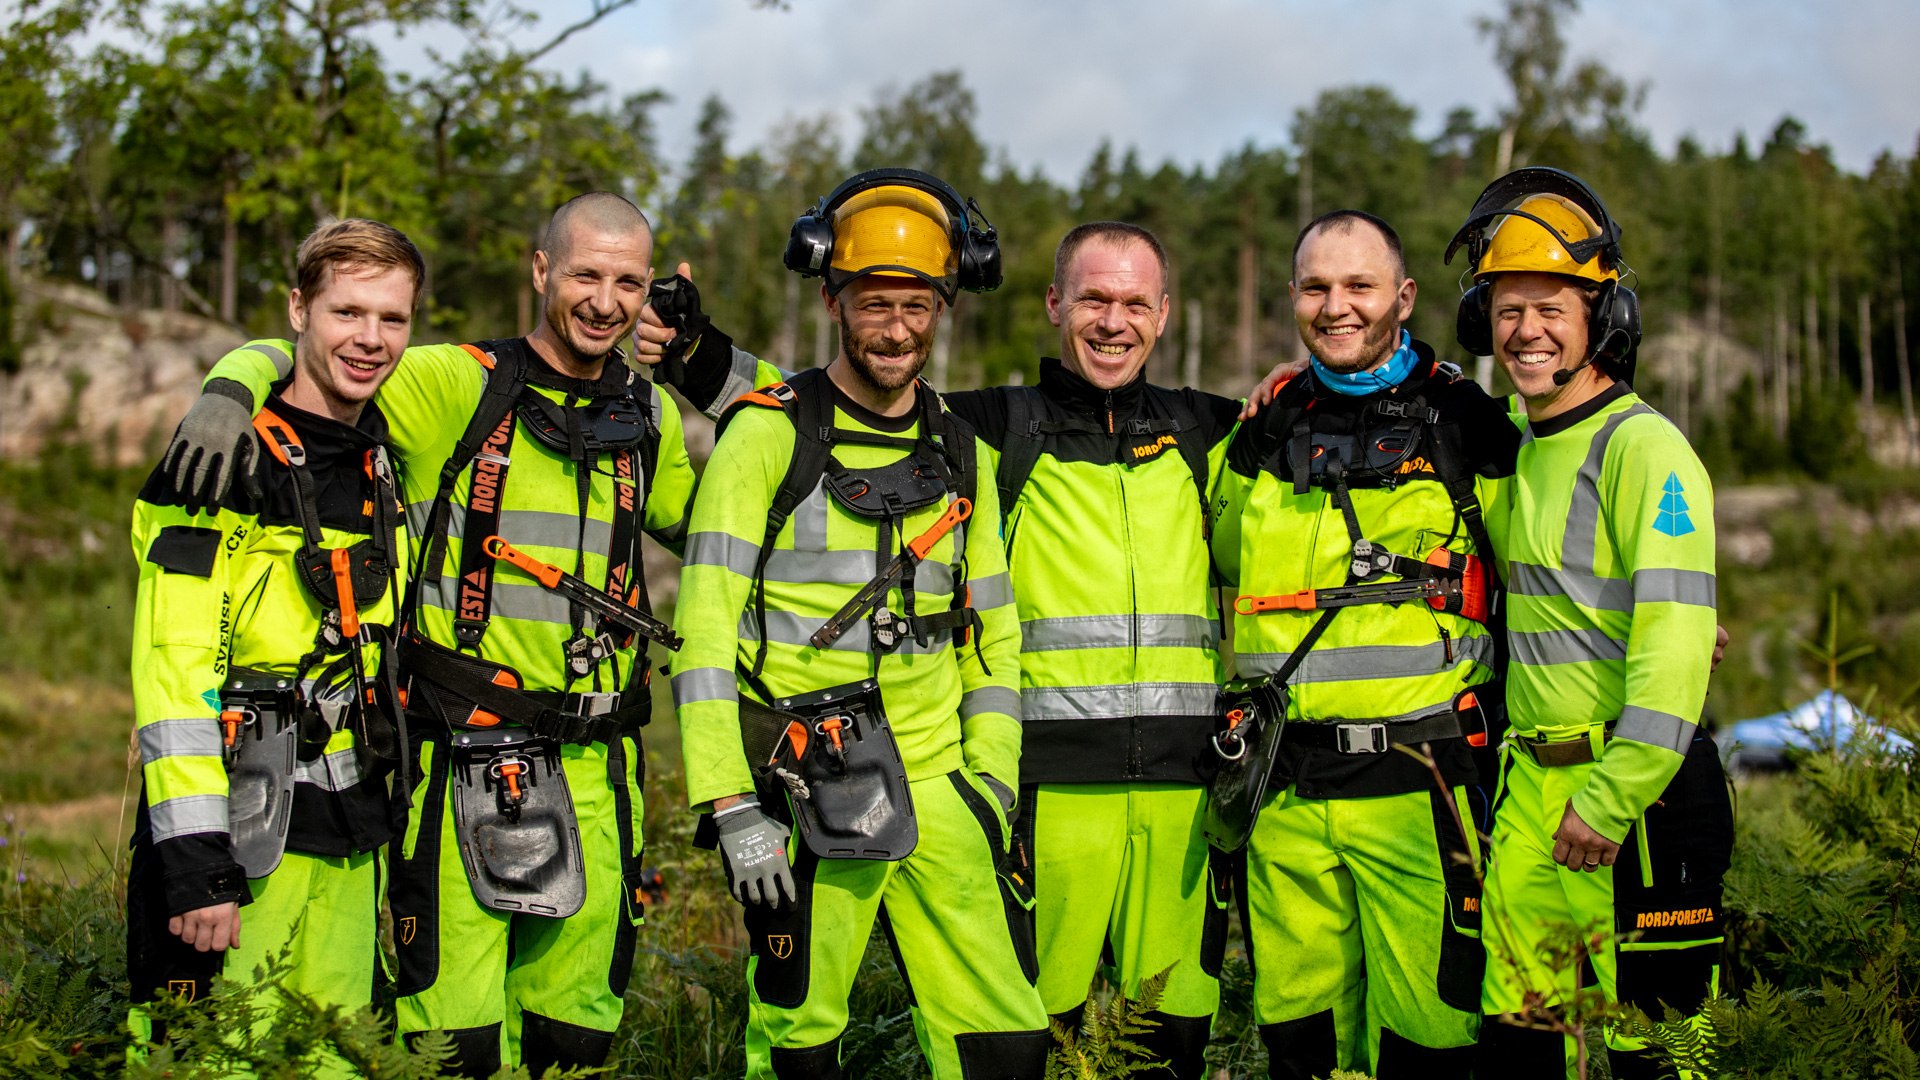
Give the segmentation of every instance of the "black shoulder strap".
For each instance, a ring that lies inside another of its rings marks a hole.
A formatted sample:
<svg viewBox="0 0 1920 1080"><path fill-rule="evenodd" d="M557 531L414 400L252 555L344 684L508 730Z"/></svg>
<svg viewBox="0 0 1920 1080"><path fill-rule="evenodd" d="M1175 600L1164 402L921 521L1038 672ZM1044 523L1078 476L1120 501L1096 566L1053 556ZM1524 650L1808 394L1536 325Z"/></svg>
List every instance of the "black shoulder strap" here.
<svg viewBox="0 0 1920 1080"><path fill-rule="evenodd" d="M1018 386L1004 388L1008 408L1006 438L1002 447L996 478L1003 524L1010 517L1016 503L1043 451L1045 438L1040 428L1046 409L1043 392L1037 387Z"/></svg>
<svg viewBox="0 0 1920 1080"><path fill-rule="evenodd" d="M763 403L756 398L770 396L794 425L796 438L790 462L768 509L767 524L754 569L753 598L756 625L761 636L750 676L756 682L763 669L770 642L765 631L765 570L780 531L798 505L810 495L826 471L832 455L833 413L832 397L821 383L826 377L823 369L814 368L798 372L787 382L743 398L723 416L721 428L737 409Z"/></svg>

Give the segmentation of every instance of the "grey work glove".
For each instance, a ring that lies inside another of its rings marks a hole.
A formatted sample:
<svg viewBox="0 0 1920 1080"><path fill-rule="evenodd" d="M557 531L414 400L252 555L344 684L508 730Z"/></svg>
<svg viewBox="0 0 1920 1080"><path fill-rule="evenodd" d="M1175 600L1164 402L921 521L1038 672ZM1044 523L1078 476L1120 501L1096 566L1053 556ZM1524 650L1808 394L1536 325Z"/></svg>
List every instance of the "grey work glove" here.
<svg viewBox="0 0 1920 1080"><path fill-rule="evenodd" d="M747 794L736 804L713 815L719 836L718 846L726 867L732 892L743 903L761 903L775 908L783 906L797 897L797 890L786 853L791 830L763 812L756 796Z"/></svg>
<svg viewBox="0 0 1920 1080"><path fill-rule="evenodd" d="M1005 814L1011 819L1017 799L1017 793L1011 788L989 775L979 774L981 779L998 800Z"/></svg>
<svg viewBox="0 0 1920 1080"><path fill-rule="evenodd" d="M170 479L189 514L220 505L238 474L248 494L257 500L263 494L253 468L260 450L252 424L253 401L250 390L234 380L218 378L211 380L179 426L161 462L161 473Z"/></svg>

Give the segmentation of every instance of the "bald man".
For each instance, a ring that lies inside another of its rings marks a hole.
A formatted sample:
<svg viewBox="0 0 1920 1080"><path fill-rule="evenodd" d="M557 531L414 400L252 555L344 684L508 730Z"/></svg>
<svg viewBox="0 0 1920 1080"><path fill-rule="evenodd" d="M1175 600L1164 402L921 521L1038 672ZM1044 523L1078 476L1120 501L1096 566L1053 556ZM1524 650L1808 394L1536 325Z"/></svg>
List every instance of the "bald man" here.
<svg viewBox="0 0 1920 1080"><path fill-rule="evenodd" d="M530 271L543 305L541 325L526 338L410 348L378 396L401 469L416 573L395 645L412 751L395 798L407 802L407 823L389 851L401 1033L447 1029L458 1048L457 1069L476 1078L518 1063L538 1077L550 1066L599 1066L608 1054L632 963L638 924L644 758L638 728L648 720L647 603L638 542L642 530L679 554L694 481L673 401L631 373L618 346L632 331L651 285L652 231L640 211L619 195L603 192L578 197L557 209ZM168 457L177 486L215 498L225 482L217 463L246 457L247 414L284 374L285 341L251 342L222 359ZM607 595L633 606L607 611Z"/></svg>

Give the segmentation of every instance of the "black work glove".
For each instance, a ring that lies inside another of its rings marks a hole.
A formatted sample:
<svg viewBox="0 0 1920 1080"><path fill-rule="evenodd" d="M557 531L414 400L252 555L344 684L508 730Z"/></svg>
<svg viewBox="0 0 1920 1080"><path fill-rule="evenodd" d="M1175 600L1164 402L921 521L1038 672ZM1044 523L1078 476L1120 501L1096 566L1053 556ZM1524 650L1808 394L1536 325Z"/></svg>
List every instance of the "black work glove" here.
<svg viewBox="0 0 1920 1080"><path fill-rule="evenodd" d="M722 855L734 897L744 903L760 903L775 908L783 906L798 896L786 851L790 829L764 813L756 795L745 795L734 805L713 815L718 834L718 849Z"/></svg>
<svg viewBox="0 0 1920 1080"><path fill-rule="evenodd" d="M685 380L685 356L712 324L712 320L701 311L699 292L691 280L678 274L666 278L654 280L649 290L649 303L665 326L676 331L676 336L665 346L662 358L662 376L669 385L679 387Z"/></svg>
<svg viewBox="0 0 1920 1080"><path fill-rule="evenodd" d="M260 450L252 424L253 397L244 384L218 377L208 382L201 395L181 422L161 462L161 473L172 481L175 492L183 497L186 510L193 515L220 505L238 474L246 492L256 500L263 494L253 468Z"/></svg>

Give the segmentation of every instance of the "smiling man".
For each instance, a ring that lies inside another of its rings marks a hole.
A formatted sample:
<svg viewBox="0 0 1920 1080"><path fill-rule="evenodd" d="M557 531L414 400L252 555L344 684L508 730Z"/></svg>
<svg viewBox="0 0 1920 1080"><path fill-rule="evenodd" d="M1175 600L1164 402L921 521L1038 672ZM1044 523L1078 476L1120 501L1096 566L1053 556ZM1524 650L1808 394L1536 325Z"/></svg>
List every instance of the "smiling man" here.
<svg viewBox="0 0 1920 1080"><path fill-rule="evenodd" d="M1143 370L1169 320L1166 252L1151 232L1124 222L1077 225L1059 243L1045 305L1060 334L1060 358L1041 359L1039 384L952 392L943 399L983 440L982 473L994 475L1003 514L1003 540L1022 631L1017 715L1023 715L1016 856L1026 863L1035 896L1037 986L1048 1011L1072 1027L1079 1022L1093 976L1103 967L1133 994L1143 980L1172 967L1154 1028L1135 1039L1182 1080L1201 1076L1226 940L1228 885L1224 863L1215 864L1200 833L1200 811L1221 666L1208 546L1208 494L1221 473L1240 403L1194 390L1170 390L1148 384ZM684 392L713 414L734 394L783 377L710 330L691 352ZM642 326L656 352L672 332Z"/></svg>
<svg viewBox="0 0 1920 1080"><path fill-rule="evenodd" d="M1653 1017L1698 1011L1715 985L1723 931L1720 893L1733 842L1732 810L1717 748L1700 721L1713 655L1716 590L1712 483L1683 434L1631 391L1640 324L1637 297L1623 286L1619 227L1587 184L1559 170L1529 167L1500 178L1483 193L1447 253L1468 247L1477 284L1461 303L1461 344L1494 354L1526 405L1525 438L1501 513L1512 592L1508 623L1512 728L1502 749L1503 773L1487 884L1488 952L1479 1078L1565 1075L1577 1050L1553 1025L1590 973L1607 1000L1635 1004ZM1669 1074L1643 1047L1609 1031L1611 1075L1635 1080ZM1567 939L1588 941L1587 954L1557 971L1548 958Z"/></svg>
<svg viewBox="0 0 1920 1080"><path fill-rule="evenodd" d="M211 506L187 509L158 468L136 502L132 541L141 572L134 622L133 681L143 780L128 888L128 953L135 1034L157 1046L167 1037L139 1006L165 993L198 999L216 974L244 984L283 949L289 961L283 987L347 1011L369 1005L377 957L377 848L389 838L386 778L396 759L395 724L375 680L400 602L389 585L404 553L404 525L385 451L387 420L370 402L405 350L425 265L408 238L384 224L351 218L321 227L301 245L287 314L296 336L291 377L273 383L260 421L273 443L250 487ZM351 558L350 583L344 590L330 568L336 555ZM315 1075L347 1075L339 1061L308 1061Z"/></svg>
<svg viewBox="0 0 1920 1080"><path fill-rule="evenodd" d="M1403 329L1417 297L1395 231L1373 215L1342 209L1310 222L1296 242L1291 287L1298 330L1312 354L1311 371L1284 384L1265 413L1243 425L1229 452L1214 552L1241 592L1235 603L1235 658L1240 678L1285 686L1286 716L1274 774L1248 840L1244 906L1255 977L1255 1012L1275 1079L1321 1077L1346 1067L1391 1080L1467 1077L1476 1035L1482 965L1475 823L1483 806L1473 752L1498 708L1497 636L1490 628L1490 544L1480 518L1497 478L1511 474L1519 434L1498 403Z"/></svg>
<svg viewBox="0 0 1920 1080"><path fill-rule="evenodd" d="M415 545L410 565L427 569L412 585L399 652L406 717L417 740L406 826L389 851L401 1034L448 1029L464 1075L489 1076L505 1061L541 1074L550 1064L598 1066L611 1048L641 920L640 874L643 755L638 728L649 719L647 640L630 629L635 613L589 607L577 584L646 609L639 540L642 531L678 551L694 481L674 404L628 368L619 347L637 321L651 281L652 230L641 212L617 193L599 192L576 197L556 210L530 271L544 302L540 326L527 338L411 348L378 395L400 463ZM281 344L264 341L231 353L217 365L197 411L262 400ZM217 416L168 460L190 465L238 445L238 434Z"/></svg>

